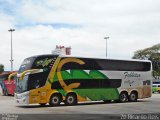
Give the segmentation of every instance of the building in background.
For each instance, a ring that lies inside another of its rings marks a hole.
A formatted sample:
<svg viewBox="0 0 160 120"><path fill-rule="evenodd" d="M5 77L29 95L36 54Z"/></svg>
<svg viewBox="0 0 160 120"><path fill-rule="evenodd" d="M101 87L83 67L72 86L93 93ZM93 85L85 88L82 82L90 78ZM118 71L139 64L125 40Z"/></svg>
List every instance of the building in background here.
<svg viewBox="0 0 160 120"><path fill-rule="evenodd" d="M71 47L65 47L60 45L59 47L57 44L55 50L52 51L52 54L65 55L71 55Z"/></svg>

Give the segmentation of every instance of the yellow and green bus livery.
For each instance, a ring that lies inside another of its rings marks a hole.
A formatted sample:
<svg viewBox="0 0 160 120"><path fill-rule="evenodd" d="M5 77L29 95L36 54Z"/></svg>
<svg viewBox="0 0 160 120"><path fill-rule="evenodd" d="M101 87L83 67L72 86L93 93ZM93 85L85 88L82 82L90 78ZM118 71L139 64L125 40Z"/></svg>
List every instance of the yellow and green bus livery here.
<svg viewBox="0 0 160 120"><path fill-rule="evenodd" d="M151 97L151 83L152 77L151 73L152 69L151 62L149 61L127 60L120 60L93 58L73 57L57 55L41 55L37 56L30 57L25 59L19 69L17 76L16 87L16 91L15 96L17 103L28 104L33 104L38 103L44 105L48 103L52 106L56 106L63 102L67 105L72 105L76 104L81 101L97 101L101 100L105 101L118 100L121 102L132 101L136 101L139 99Z"/></svg>

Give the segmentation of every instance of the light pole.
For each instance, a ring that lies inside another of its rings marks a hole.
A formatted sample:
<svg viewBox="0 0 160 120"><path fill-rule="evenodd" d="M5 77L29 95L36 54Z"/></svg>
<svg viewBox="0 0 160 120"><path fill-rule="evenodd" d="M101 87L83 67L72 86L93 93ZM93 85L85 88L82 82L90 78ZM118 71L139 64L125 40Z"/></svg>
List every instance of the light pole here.
<svg viewBox="0 0 160 120"><path fill-rule="evenodd" d="M7 31L11 32L11 61L10 59L11 65L11 71L13 71L13 54L12 41L12 32L16 30L14 29L10 29Z"/></svg>
<svg viewBox="0 0 160 120"><path fill-rule="evenodd" d="M106 39L106 59L107 57L107 39L109 39L109 37L107 36L103 38Z"/></svg>

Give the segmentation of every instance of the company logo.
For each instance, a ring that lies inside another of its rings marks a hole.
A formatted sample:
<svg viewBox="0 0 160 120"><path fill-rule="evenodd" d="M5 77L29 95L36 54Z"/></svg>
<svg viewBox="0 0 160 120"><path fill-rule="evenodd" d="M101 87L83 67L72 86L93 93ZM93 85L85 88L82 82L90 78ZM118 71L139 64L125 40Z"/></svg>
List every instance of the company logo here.
<svg viewBox="0 0 160 120"><path fill-rule="evenodd" d="M124 72L125 78L130 77L128 78L133 77L140 77L141 75L137 73L131 72Z"/></svg>
<svg viewBox="0 0 160 120"><path fill-rule="evenodd" d="M125 83L123 84L129 84L131 87L134 83L135 85L135 81L128 80L123 82Z"/></svg>

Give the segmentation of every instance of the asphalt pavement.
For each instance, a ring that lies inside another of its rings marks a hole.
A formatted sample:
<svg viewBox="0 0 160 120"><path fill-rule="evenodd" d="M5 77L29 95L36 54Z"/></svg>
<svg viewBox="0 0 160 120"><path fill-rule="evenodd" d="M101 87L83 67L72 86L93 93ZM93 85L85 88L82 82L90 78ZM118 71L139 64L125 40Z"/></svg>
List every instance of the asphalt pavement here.
<svg viewBox="0 0 160 120"><path fill-rule="evenodd" d="M64 106L66 105L62 104L59 106L55 107L51 107L47 105L43 107L37 104L27 106L16 104L13 96L4 96L0 95L0 111L1 115L0 118L4 120L10 120L14 118L14 120L22 120L20 119L27 120L31 119L35 120L39 120L43 119L48 120L53 119L51 120L57 119L61 120L65 119L65 120L69 119L71 120L73 119L80 120L84 119L89 120L96 120L96 119L100 120L108 118L109 119L143 119L145 118L150 119L154 118L156 119L160 119L160 94L153 94L151 98L142 99L138 100L138 102L115 103L116 102L110 103L105 103L101 101L99 101L80 103L78 105L72 106Z"/></svg>

